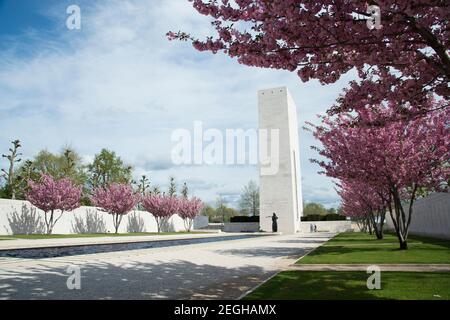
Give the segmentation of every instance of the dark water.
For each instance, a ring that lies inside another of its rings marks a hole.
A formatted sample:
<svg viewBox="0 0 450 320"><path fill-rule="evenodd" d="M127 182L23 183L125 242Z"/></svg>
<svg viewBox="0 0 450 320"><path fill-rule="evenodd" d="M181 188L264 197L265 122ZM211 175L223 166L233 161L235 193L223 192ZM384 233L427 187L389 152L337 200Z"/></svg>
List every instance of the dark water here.
<svg viewBox="0 0 450 320"><path fill-rule="evenodd" d="M247 238L258 237L257 235L238 235L236 236L225 236L185 239L167 240L124 243L105 244L79 245L58 247L23 249L18 249L0 250L0 257L26 258L31 259L48 258L70 256L90 254L112 252L135 250L153 248L157 248L204 243L243 239Z"/></svg>

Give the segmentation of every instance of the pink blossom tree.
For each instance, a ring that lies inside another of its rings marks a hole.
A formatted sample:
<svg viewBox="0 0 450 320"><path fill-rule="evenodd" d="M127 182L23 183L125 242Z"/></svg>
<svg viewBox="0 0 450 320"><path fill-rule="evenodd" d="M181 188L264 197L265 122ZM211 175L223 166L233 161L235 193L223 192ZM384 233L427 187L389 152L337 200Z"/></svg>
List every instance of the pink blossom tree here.
<svg viewBox="0 0 450 320"><path fill-rule="evenodd" d="M362 223L364 229L368 229L369 233L372 234L372 229L378 239L383 239L383 229L387 205L388 207L389 191L377 189L367 183L356 180L350 181L344 181L340 183L338 193L342 200L341 206L343 215L350 217Z"/></svg>
<svg viewBox="0 0 450 320"><path fill-rule="evenodd" d="M27 200L32 204L43 211L44 211L46 230L47 234L51 234L55 225L62 216L65 211L72 211L80 206L81 187L75 186L70 179L63 179L57 180L49 175L43 174L38 182L28 181L28 185L29 189L26 196ZM60 212L59 216L55 218L55 212L59 210Z"/></svg>
<svg viewBox="0 0 450 320"><path fill-rule="evenodd" d="M450 150L450 109L443 109L412 120L408 122L393 122L381 127L360 127L348 125L354 122L354 115L350 113L342 114L335 118L323 117L321 126L314 126L314 136L319 139L323 146L318 153L327 160L315 160L320 166L324 168L327 175L344 181L356 181L367 184L377 190L388 190L389 197L385 199L400 245L400 249L407 249L407 240L409 228L413 214L413 205L419 191L424 188L431 190L449 189L447 183L450 176L450 169L448 165ZM380 107L376 107L367 111L361 115L369 120L379 116L390 116L392 109Z"/></svg>
<svg viewBox="0 0 450 320"><path fill-rule="evenodd" d="M177 213L184 221L185 231L190 232L192 228L193 224L194 218L199 214L203 207L203 204L201 200L195 197L194 197L190 199L186 198L180 198L179 201L179 205Z"/></svg>
<svg viewBox="0 0 450 320"><path fill-rule="evenodd" d="M178 197L156 194L150 194L143 197L141 203L145 210L150 213L154 216L157 223L158 233L162 231L163 224L169 220L172 216L178 212L180 201Z"/></svg>
<svg viewBox="0 0 450 320"><path fill-rule="evenodd" d="M304 1L296 0L189 0L198 12L212 19L212 26L216 29L217 35L208 37L204 41L186 32L168 32L168 38L190 41L197 50L215 53L221 51L245 65L266 68L281 69L297 73L303 82L315 78L325 85L334 83L351 70L355 70L358 76L341 95L330 109L331 113L369 108L375 105L389 102L396 112L388 115L392 118L409 118L428 111L432 106L427 102L430 96L440 96L448 107L450 88L446 85L450 80L450 57L447 50L450 46L450 30L448 26L449 2L444 0L380 0L373 2L380 10L381 28L368 28L367 19L373 19L369 6L370 2L363 0L308 0Z"/></svg>
<svg viewBox="0 0 450 320"><path fill-rule="evenodd" d="M91 198L93 203L102 210L112 215L116 235L117 234L121 222L124 215L128 214L136 205L140 199L139 195L135 193L130 185L126 184L113 183L109 186L104 188L102 187L95 189Z"/></svg>

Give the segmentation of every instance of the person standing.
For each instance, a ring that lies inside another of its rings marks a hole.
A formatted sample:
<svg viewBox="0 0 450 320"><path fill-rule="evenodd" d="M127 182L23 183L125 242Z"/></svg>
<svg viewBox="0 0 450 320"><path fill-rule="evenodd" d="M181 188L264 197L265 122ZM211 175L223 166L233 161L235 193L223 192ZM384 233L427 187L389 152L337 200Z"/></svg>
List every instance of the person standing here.
<svg viewBox="0 0 450 320"><path fill-rule="evenodd" d="M274 212L272 216L272 232L276 232L278 231L278 227L277 222L278 218L275 212Z"/></svg>

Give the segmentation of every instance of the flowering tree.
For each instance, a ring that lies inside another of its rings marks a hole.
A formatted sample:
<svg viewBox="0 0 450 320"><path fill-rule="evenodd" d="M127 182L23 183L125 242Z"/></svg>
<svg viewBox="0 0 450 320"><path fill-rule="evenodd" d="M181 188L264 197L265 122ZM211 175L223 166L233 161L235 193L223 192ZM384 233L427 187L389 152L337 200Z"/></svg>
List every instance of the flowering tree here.
<svg viewBox="0 0 450 320"><path fill-rule="evenodd" d="M367 20L373 21L372 8L367 0L325 0L321 1L313 0L215 0L211 1L189 0L199 13L210 17L218 37L209 37L205 40L200 40L185 32L168 32L168 38L190 41L197 50L216 52L221 51L245 65L267 68L282 69L297 73L303 82L316 78L323 84L334 83L350 70L355 69L359 79L352 82L329 111L333 113L354 109L358 111L379 104L390 101L396 112L388 115L394 118L410 117L428 111L431 106L427 101L430 94L437 95L448 101L450 90L447 84L450 80L450 57L447 50L450 46L450 31L448 19L450 12L449 2L445 0L380 0L374 1L380 12L381 28L368 28Z"/></svg>
<svg viewBox="0 0 450 320"><path fill-rule="evenodd" d="M406 250L408 233L413 213L413 204L420 189L437 190L448 188L447 182L450 176L450 169L448 165L450 150L450 109L445 109L430 113L425 117L417 118L408 122L393 122L381 127L353 127L348 125L355 119L351 113L341 114L336 118L324 117L321 126L315 126L314 135L323 143L323 148L317 150L328 160L324 161L315 160L320 166L324 168L327 175L345 181L357 181L365 183L378 190L388 190L389 198L383 198L388 207L401 248ZM394 110L387 108L375 107L371 110L366 112L362 115L370 120L379 115L388 117Z"/></svg>
<svg viewBox="0 0 450 320"><path fill-rule="evenodd" d="M201 200L195 197L194 197L190 199L186 198L180 198L179 200L177 213L184 221L184 225L187 232L188 232L192 229L194 218L199 214L203 207L203 204Z"/></svg>
<svg viewBox="0 0 450 320"><path fill-rule="evenodd" d="M140 198L138 194L135 194L131 186L127 184L114 183L109 186L104 188L102 187L95 189L91 199L95 206L99 207L102 210L112 215L116 235L117 234L121 222L124 215L128 214L136 205Z"/></svg>
<svg viewBox="0 0 450 320"><path fill-rule="evenodd" d="M388 205L389 193L385 190L376 189L365 182L355 180L353 181L344 181L340 183L338 193L342 200L342 213L346 216L356 219L358 221L362 222L364 229L368 229L371 235L373 230L378 240L379 239L383 239L383 227L385 219L386 209Z"/></svg>
<svg viewBox="0 0 450 320"><path fill-rule="evenodd" d="M141 203L145 210L150 213L154 216L157 223L158 233L161 232L163 224L168 221L171 216L178 212L180 201L177 197L155 194L150 194L143 197Z"/></svg>
<svg viewBox="0 0 450 320"><path fill-rule="evenodd" d="M47 234L51 234L55 225L62 216L65 211L71 211L80 206L81 188L74 185L70 179L64 179L56 180L50 175L43 174L39 182L28 181L29 190L26 196L27 200L36 207L44 211L46 228ZM56 219L54 215L56 210L60 210L60 214Z"/></svg>

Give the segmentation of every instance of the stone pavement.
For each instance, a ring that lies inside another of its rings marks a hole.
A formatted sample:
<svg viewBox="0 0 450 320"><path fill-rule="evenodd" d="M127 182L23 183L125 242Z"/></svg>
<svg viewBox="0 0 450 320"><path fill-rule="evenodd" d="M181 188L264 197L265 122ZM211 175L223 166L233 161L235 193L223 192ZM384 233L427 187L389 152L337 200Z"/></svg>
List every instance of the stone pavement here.
<svg viewBox="0 0 450 320"><path fill-rule="evenodd" d="M227 241L125 251L40 259L0 258L0 299L235 299L281 270L285 269L299 258L332 237L332 233L279 235ZM76 266L81 269L81 290L70 290L66 287L69 274L67 269Z"/></svg>

